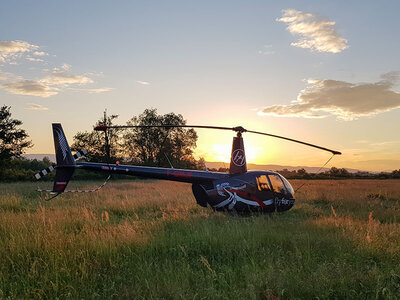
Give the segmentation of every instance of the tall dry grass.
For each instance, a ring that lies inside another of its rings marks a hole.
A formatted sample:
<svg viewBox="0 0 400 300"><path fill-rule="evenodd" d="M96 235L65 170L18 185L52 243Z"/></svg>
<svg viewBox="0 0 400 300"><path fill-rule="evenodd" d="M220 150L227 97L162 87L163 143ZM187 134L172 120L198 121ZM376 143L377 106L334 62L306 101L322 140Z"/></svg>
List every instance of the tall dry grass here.
<svg viewBox="0 0 400 300"><path fill-rule="evenodd" d="M314 180L310 181L306 181L304 186L297 194L297 208L312 214L314 217L306 221L323 227L337 227L342 231L343 235L355 242L358 246L370 249L396 257L400 258L400 180ZM304 181L298 180L293 182L295 187L301 185Z"/></svg>
<svg viewBox="0 0 400 300"><path fill-rule="evenodd" d="M256 299L260 297L299 298L395 298L400 295L400 268L397 262L400 257L400 231L398 214L400 210L400 180L369 180L309 181L297 192L295 208L288 212L271 216L257 215L237 218L197 206L188 184L148 180L143 181L109 183L101 192L90 194L65 194L49 202L43 201L34 190L37 186L30 183L0 184L0 298L131 298L139 299L162 298L205 298ZM294 180L294 186L300 186L304 181ZM77 184L77 188L99 184Z"/></svg>

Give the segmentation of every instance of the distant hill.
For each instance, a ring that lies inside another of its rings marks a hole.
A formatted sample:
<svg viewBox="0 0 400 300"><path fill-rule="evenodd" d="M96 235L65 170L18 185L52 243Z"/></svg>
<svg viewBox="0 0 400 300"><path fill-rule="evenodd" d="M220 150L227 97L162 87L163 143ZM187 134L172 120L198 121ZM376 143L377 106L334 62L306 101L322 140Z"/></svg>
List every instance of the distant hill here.
<svg viewBox="0 0 400 300"><path fill-rule="evenodd" d="M56 161L56 159L55 154L24 154L23 157L33 160L33 159L42 160L43 160L44 157L48 157L50 160L50 161L55 163Z"/></svg>
<svg viewBox="0 0 400 300"><path fill-rule="evenodd" d="M331 169L329 168L322 168L320 171L320 167L297 166L273 165L267 165L247 164L248 170L259 170L280 171L286 169L290 171L292 171L301 169L305 169L307 173L315 173L319 171L323 172ZM222 167L223 168L229 168L229 163L217 162L206 162L208 168L213 168L218 169ZM355 169L347 168L345 169L351 173L355 173L360 171L361 170Z"/></svg>

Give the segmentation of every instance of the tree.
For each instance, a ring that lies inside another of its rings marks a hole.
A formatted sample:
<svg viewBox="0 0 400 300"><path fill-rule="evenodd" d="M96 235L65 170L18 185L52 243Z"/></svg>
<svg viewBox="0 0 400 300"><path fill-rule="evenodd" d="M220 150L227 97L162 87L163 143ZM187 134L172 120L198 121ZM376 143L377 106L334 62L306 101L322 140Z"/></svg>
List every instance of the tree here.
<svg viewBox="0 0 400 300"><path fill-rule="evenodd" d="M297 170L297 175L301 176L302 177L306 176L307 175L307 171L303 168Z"/></svg>
<svg viewBox="0 0 400 300"><path fill-rule="evenodd" d="M330 175L334 177L350 177L350 173L344 168L340 168L332 167L329 171L329 175Z"/></svg>
<svg viewBox="0 0 400 300"><path fill-rule="evenodd" d="M197 168L196 161L193 156L193 150L196 146L197 134L194 129L178 128L134 128L126 131L123 137L123 148L125 156L129 161L142 164L156 166L169 166L169 160L174 167L185 168ZM156 109L146 109L143 113L136 117L136 116L127 122L127 125L185 125L186 122L181 114L170 113L163 115L159 115Z"/></svg>
<svg viewBox="0 0 400 300"><path fill-rule="evenodd" d="M123 160L133 163L154 166L160 166L169 167L169 161L174 167L187 168L196 168L199 166L193 156L193 150L196 146L197 136L196 132L192 129L180 128L137 128L123 130L119 129L109 129L106 131L109 142L109 149L107 149L104 132L95 131L89 132L79 132L74 136L74 140L70 150L77 151L87 148L88 152L86 159L93 162L105 161L107 150L110 154L110 162L113 163L117 160ZM146 109L141 115L133 117L126 125L185 125L186 122L180 114L171 113L163 115L159 115L156 109ZM113 115L99 120L94 126L104 125L111 126L118 115ZM205 168L202 164L200 168Z"/></svg>
<svg viewBox="0 0 400 300"><path fill-rule="evenodd" d="M1 165L4 166L5 164L4 162L14 157L17 158L21 156L24 152L26 148L29 148L33 146L32 142L26 139L30 136L22 129L18 127L23 124L22 121L16 119L12 119L10 109L11 107L4 105L0 108L0 161L2 161Z"/></svg>
<svg viewBox="0 0 400 300"><path fill-rule="evenodd" d="M107 157L109 157L109 162L114 163L118 160L118 156L121 154L120 139L121 139L120 134L121 130L114 129L110 129L106 131L108 142L106 144L106 136L104 132L100 131L82 132L78 132L73 138L73 143L71 146L71 151L79 151L83 149L89 150L85 156L86 160L93 162L103 162L107 160ZM114 120L118 118L118 115L105 116L105 114L104 118L99 119L93 127L101 125L111 126L114 125Z"/></svg>
<svg viewBox="0 0 400 300"><path fill-rule="evenodd" d="M391 174L392 178L400 178L400 169L398 170L391 171L393 172Z"/></svg>

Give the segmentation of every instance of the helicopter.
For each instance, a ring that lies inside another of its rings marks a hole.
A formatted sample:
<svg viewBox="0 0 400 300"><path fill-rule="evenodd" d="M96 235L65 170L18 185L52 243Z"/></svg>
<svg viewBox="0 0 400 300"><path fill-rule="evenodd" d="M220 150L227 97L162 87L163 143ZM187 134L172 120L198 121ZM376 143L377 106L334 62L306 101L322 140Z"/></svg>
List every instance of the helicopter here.
<svg viewBox="0 0 400 300"><path fill-rule="evenodd" d="M52 190L44 190L38 189L39 192L48 192L53 195L49 200L54 198L65 192L93 192L99 190L107 181L101 186L96 189L88 191L66 191L67 186L73 174L76 169L109 173L109 177L113 174L131 175L141 177L182 182L192 184L192 191L198 205L211 208L218 211L229 211L233 213L260 212L264 213L281 212L289 210L295 204L294 189L287 179L277 172L267 171L248 171L243 138L243 133L252 133L290 141L332 153L332 157L336 155L341 155L341 152L301 141L277 135L244 129L242 126L228 127L197 125L140 125L110 126L100 125L93 129L99 131L104 131L107 138L107 130L118 128L122 129L131 128L163 128L167 130L174 128L200 128L205 129L228 130L237 133L233 138L229 172L217 172L197 170L166 168L102 163L80 162L76 160L86 153L86 150L80 151L73 156L62 127L60 123L52 123L56 160L56 165L43 170L35 175L37 180L55 169L56 173Z"/></svg>

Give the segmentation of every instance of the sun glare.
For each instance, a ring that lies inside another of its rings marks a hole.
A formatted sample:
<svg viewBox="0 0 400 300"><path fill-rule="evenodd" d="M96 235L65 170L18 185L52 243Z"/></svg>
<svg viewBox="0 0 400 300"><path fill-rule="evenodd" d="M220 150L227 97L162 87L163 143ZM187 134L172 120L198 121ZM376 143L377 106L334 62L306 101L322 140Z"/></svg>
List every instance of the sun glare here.
<svg viewBox="0 0 400 300"><path fill-rule="evenodd" d="M209 151L204 157L206 161L223 162L230 163L231 145L229 144L214 144Z"/></svg>
<svg viewBox="0 0 400 300"><path fill-rule="evenodd" d="M207 152L203 156L206 161L215 162L222 162L229 163L231 155L231 150L232 146L229 144L213 144ZM245 146L245 150L247 162L252 163L260 163L264 161L266 157L263 157L262 147L252 147L251 145Z"/></svg>

